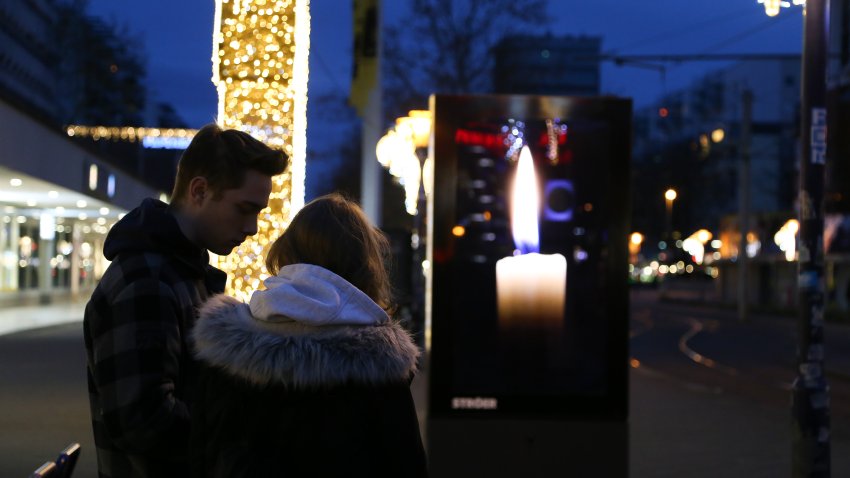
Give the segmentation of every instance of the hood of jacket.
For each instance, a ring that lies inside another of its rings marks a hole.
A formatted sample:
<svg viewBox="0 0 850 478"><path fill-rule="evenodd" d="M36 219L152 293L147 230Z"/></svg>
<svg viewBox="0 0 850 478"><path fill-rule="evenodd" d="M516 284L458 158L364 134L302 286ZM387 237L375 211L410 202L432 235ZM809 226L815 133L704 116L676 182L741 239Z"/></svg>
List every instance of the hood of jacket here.
<svg viewBox="0 0 850 478"><path fill-rule="evenodd" d="M121 253L158 253L175 257L200 276L209 270L209 256L206 250L192 243L181 231L176 219L170 212L167 204L155 199L147 198L139 206L128 213L111 228L104 243L104 256L112 262Z"/></svg>
<svg viewBox="0 0 850 478"><path fill-rule="evenodd" d="M365 325L383 323L389 320L387 313L367 295L343 278L331 271L319 266L308 264L293 264L282 267L278 274L265 280L266 289L254 292L249 303L251 314L257 319L275 322L293 321L317 326L332 325Z"/></svg>
<svg viewBox="0 0 850 478"><path fill-rule="evenodd" d="M252 315L250 306L224 294L212 297L201 309L200 316L192 332L196 357L207 364L224 370L228 373L260 386L279 384L295 389L314 389L346 384L378 384L409 380L416 369L417 360L420 353L407 331L395 321L386 319L376 320L366 324L318 323L314 321L283 319L279 315L268 321ZM337 316L349 317L343 313Z"/></svg>

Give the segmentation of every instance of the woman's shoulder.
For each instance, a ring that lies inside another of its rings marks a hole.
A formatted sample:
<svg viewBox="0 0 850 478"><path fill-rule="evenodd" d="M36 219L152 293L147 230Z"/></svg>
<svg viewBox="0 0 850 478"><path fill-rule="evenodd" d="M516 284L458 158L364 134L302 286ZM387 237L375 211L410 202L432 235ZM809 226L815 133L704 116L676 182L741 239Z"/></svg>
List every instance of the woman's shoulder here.
<svg viewBox="0 0 850 478"><path fill-rule="evenodd" d="M316 327L295 322L268 322L254 319L247 305L230 297L220 295L212 298L201 309L200 317L192 333L196 357L205 364L213 366L258 386L281 385L294 389L308 389L323 388L352 383L369 385L404 381L415 371L420 352L406 330L397 322L391 321L378 325L352 326L348 325Z"/></svg>

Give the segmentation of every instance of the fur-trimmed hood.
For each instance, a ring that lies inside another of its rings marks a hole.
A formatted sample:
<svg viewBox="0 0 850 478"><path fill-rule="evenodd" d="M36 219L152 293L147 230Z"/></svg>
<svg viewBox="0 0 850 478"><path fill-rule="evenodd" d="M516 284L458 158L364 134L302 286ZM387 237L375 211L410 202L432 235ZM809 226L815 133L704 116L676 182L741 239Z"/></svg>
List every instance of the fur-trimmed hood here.
<svg viewBox="0 0 850 478"><path fill-rule="evenodd" d="M386 320L367 325L318 325L292 320L283 320L278 316L271 320L264 320L253 316L248 305L225 295L219 295L212 298L202 307L200 317L192 332L196 357L204 362L257 385L279 384L298 389L312 389L349 383L362 384L375 384L407 380L415 371L419 351L407 331L395 321Z"/></svg>

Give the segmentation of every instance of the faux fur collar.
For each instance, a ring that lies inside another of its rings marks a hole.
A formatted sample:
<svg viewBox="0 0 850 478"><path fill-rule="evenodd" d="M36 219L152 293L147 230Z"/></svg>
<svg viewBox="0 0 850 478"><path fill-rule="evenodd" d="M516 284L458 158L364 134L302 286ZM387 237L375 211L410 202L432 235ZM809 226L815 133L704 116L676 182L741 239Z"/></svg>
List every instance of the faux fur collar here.
<svg viewBox="0 0 850 478"><path fill-rule="evenodd" d="M197 358L257 385L280 384L295 388L316 388L348 383L373 384L405 380L415 371L419 351L406 331L397 322L391 321L377 325L312 326L294 322L271 323L254 319L247 304L222 294L213 297L202 307L200 317L192 333Z"/></svg>

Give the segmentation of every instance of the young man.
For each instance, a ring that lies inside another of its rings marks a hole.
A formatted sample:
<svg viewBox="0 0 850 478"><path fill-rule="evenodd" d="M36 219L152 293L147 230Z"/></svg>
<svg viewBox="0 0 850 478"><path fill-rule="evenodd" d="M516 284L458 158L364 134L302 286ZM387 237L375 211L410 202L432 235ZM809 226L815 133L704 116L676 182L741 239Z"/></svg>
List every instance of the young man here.
<svg viewBox="0 0 850 478"><path fill-rule="evenodd" d="M211 123L200 130L180 159L170 206L149 198L112 227L104 245L104 256L112 261L86 307L84 325L90 404L100 477L175 477L188 475L189 409L193 390L194 368L188 337L199 307L209 296L223 291L227 275L209 265L208 250L223 256L257 232L257 215L267 205L272 186L272 176L282 173L288 161L286 155L237 130L223 130Z"/></svg>

